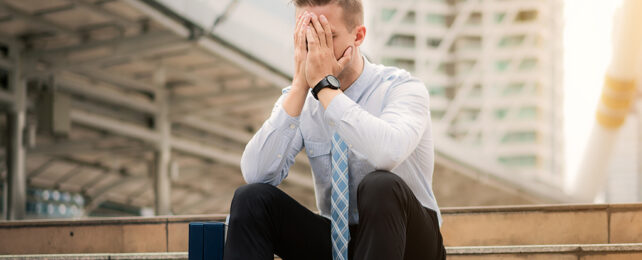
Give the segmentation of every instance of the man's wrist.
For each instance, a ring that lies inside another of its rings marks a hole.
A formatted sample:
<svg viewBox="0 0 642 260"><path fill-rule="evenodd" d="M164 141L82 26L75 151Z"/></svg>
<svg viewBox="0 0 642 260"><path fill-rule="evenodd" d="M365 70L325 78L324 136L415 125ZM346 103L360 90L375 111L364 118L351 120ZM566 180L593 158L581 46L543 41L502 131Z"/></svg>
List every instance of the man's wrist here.
<svg viewBox="0 0 642 260"><path fill-rule="evenodd" d="M324 88L319 91L318 95L319 101L326 110L332 100L333 99L338 95L342 93L341 89Z"/></svg>
<svg viewBox="0 0 642 260"><path fill-rule="evenodd" d="M311 80L307 83L309 84L309 88L313 88L325 78L326 76L331 75L333 74L329 73L326 73L328 74L319 74L318 76L314 76L310 78Z"/></svg>

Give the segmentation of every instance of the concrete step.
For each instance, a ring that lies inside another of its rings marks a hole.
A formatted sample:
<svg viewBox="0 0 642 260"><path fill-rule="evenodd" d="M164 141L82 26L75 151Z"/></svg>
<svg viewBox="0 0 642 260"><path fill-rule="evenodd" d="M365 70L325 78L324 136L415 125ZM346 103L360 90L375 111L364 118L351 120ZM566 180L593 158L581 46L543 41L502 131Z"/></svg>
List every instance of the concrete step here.
<svg viewBox="0 0 642 260"><path fill-rule="evenodd" d="M444 219L442 230L445 244L450 247L467 246L538 245L575 244L607 244L642 243L642 204L617 204L615 205L569 205L459 208L447 208L442 210ZM188 223L198 221L224 221L226 215L214 215L158 217L146 218L115 218L72 220L37 220L0 222L0 254L50 254L73 253L123 253L146 252L187 252L188 238Z"/></svg>
<svg viewBox="0 0 642 260"><path fill-rule="evenodd" d="M578 260L595 260L599 259L610 260L623 260L642 259L642 243L634 243L630 244L586 244L564 245L536 245L514 246L485 246L463 247L447 247L448 260L481 260L512 259L516 260L520 259L537 260L541 259Z"/></svg>
<svg viewBox="0 0 642 260"><path fill-rule="evenodd" d="M74 260L126 260L124 259L141 260L179 260L188 259L188 252L164 252L162 253L107 253L85 254L49 254L27 255L0 255L0 259L29 259Z"/></svg>
<svg viewBox="0 0 642 260"><path fill-rule="evenodd" d="M580 260L595 260L600 259L609 260L642 259L642 244L637 243L635 244L606 244L564 245L537 245L515 246L487 246L465 247L447 247L448 259L476 260L519 259L537 260L541 259ZM99 254L53 254L31 255L10 255L0 256L0 259L59 259L94 260L135 259L147 260L158 259L187 259L188 255L186 252L167 252L163 253L121 253Z"/></svg>
<svg viewBox="0 0 642 260"><path fill-rule="evenodd" d="M638 243L642 243L642 204L628 204L596 205L587 205L524 206L498 207L458 208L443 209L444 221L442 227L442 232L446 246L487 246L510 245L585 244Z"/></svg>

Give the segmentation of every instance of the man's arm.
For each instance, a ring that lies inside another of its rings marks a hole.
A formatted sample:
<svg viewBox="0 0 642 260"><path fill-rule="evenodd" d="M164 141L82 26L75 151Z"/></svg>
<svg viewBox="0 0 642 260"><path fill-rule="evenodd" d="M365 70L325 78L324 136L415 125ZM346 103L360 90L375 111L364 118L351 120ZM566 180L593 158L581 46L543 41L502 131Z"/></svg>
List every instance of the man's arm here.
<svg viewBox="0 0 642 260"><path fill-rule="evenodd" d="M424 132L430 121L429 100L428 92L423 83L419 81L408 81L392 88L389 93L386 104L381 114L377 117L362 108L339 90L323 89L318 95L321 102L326 109L325 118L332 125L342 138L351 148L363 154L375 168L390 171L401 163L414 151L422 137Z"/></svg>
<svg viewBox="0 0 642 260"><path fill-rule="evenodd" d="M287 176L289 168L294 162L294 158L301 150L303 146L302 136L299 130L299 116L303 107L309 88L305 76L305 63L307 52L304 29L310 21L310 17L306 12L299 15L293 36L295 49L294 51L295 69L292 86L286 89L275 105L270 117L248 143L243 154L241 162L241 171L247 183L268 183L276 186Z"/></svg>
<svg viewBox="0 0 642 260"><path fill-rule="evenodd" d="M290 166L294 163L295 157L302 149L303 145L303 141L301 133L299 129L299 118L289 116L282 106L282 102L289 94L287 88L276 103L270 117L257 132L249 142L245 148L241 161L241 168L244 179L248 183L267 183L275 186L281 183L281 181L287 177Z"/></svg>
<svg viewBox="0 0 642 260"><path fill-rule="evenodd" d="M378 117L374 116L343 94L341 90L325 88L318 93L319 100L326 109L325 119L351 148L365 155L368 161L374 165L376 169L391 170L397 166L407 158L417 146L430 120L429 101L429 96L424 84L419 81L411 80L393 87L389 91L384 109ZM332 53L332 41L328 40L331 33L331 29L326 18L322 16L318 20L314 15L311 20L315 29L307 29L306 36L309 51L306 62L306 76L310 86L326 75L331 74L336 75L345 65L345 56L337 61Z"/></svg>
<svg viewBox="0 0 642 260"><path fill-rule="evenodd" d="M290 116L294 117L299 116L303 107L309 88L305 74L305 63L307 56L306 38L305 29L310 20L310 16L306 11L298 17L295 28L294 35L294 46L295 48L294 53L295 69L293 77L292 87L288 96L284 100L282 105L284 109Z"/></svg>

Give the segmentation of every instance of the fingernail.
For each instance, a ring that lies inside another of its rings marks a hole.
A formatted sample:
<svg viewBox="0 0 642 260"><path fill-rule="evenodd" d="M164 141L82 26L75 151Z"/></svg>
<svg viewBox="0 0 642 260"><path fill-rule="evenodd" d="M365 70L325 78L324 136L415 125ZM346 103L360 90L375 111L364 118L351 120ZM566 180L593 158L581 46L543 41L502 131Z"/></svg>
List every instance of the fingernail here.
<svg viewBox="0 0 642 260"><path fill-rule="evenodd" d="M320 16L321 21L326 22L327 20L327 18L323 15Z"/></svg>

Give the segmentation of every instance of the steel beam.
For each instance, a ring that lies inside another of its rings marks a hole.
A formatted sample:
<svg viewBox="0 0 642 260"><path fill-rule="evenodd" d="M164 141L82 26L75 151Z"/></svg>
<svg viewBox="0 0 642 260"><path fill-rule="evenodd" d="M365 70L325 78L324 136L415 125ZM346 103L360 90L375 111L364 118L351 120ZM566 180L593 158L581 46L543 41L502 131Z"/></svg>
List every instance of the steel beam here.
<svg viewBox="0 0 642 260"><path fill-rule="evenodd" d="M28 173L26 177L28 178L26 179L31 179L36 177L48 169L52 164L56 162L56 159L54 158L49 159L49 160L42 164L36 169Z"/></svg>
<svg viewBox="0 0 642 260"><path fill-rule="evenodd" d="M97 208L105 201L108 199L109 192L125 184L130 183L135 181L146 180L146 176L130 176L128 177L123 177L109 184L95 192L91 195L91 199L85 207L84 211L86 217L91 212Z"/></svg>
<svg viewBox="0 0 642 260"><path fill-rule="evenodd" d="M10 86L13 93L14 104L8 116L8 143L7 147L8 189L8 219L13 220L23 219L25 217L26 197L26 185L25 162L26 153L25 146L24 137L26 121L27 93L26 81L22 76L19 66L16 66L11 73ZM14 47L10 51L10 55L20 66L21 61L18 49Z"/></svg>
<svg viewBox="0 0 642 260"><path fill-rule="evenodd" d="M171 185L169 176L169 172L171 156L171 123L169 119L168 94L166 86L166 73L164 68L160 68L155 71L153 80L156 91L155 96L155 101L157 108L157 113L155 114L154 129L157 133L159 137L154 157L154 183L155 211L156 215L167 215L171 214Z"/></svg>
<svg viewBox="0 0 642 260"><path fill-rule="evenodd" d="M80 110L71 110L70 115L72 122L78 123L84 125L106 131L119 135L140 140L149 143L156 143L160 136L155 132L145 127L135 125L105 116L94 114Z"/></svg>
<svg viewBox="0 0 642 260"><path fill-rule="evenodd" d="M278 88L282 88L290 84L290 79L282 74L276 72L272 69L260 64L256 61L249 58L247 54L240 53L236 50L215 41L207 36L197 39L197 44L206 50L211 52L240 67L271 83ZM133 0L125 0L123 1L141 12L149 16L153 19L181 36L186 38L190 37L190 32L184 25L177 22L150 6L141 1Z"/></svg>
<svg viewBox="0 0 642 260"><path fill-rule="evenodd" d="M252 138L252 134L246 132L238 129L231 128L225 125L213 122L207 122L194 117L187 116L182 118L177 118L174 122L182 124L203 131L226 138L231 139L242 144L246 144Z"/></svg>
<svg viewBox="0 0 642 260"><path fill-rule="evenodd" d="M138 111L150 114L156 113L157 107L150 101L138 98L134 98L125 94L120 94L114 91L110 91L99 87L93 87L86 83L64 77L55 79L55 81L57 86L63 91L96 99Z"/></svg>
<svg viewBox="0 0 642 260"><path fill-rule="evenodd" d="M29 21L30 23L34 23L39 25L50 30L69 35L76 35L76 32L71 29L61 25L55 24L40 17L32 15L22 10L16 8L10 5L3 1L0 1L0 9L3 9L7 11L12 15L16 16Z"/></svg>
<svg viewBox="0 0 642 260"><path fill-rule="evenodd" d="M111 85L118 86L129 89L137 90L153 94L154 90L153 86L142 83L141 82L124 77L115 77L114 75L101 71L97 69L85 68L75 68L70 70L74 72L85 76L95 80L101 81L107 83Z"/></svg>
<svg viewBox="0 0 642 260"><path fill-rule="evenodd" d="M73 4L90 10L104 16L108 17L117 23L125 27L130 27L141 26L141 24L131 20L127 17L114 13L105 9L98 5L81 0L71 0Z"/></svg>
<svg viewBox="0 0 642 260"><path fill-rule="evenodd" d="M144 46L162 42L181 40L167 31L156 31L154 32L144 33L133 36L112 38L104 40L100 40L92 41L75 45L61 47L49 49L37 49L26 53L26 57L38 58L49 57L59 58L77 52L87 51L98 48L109 47L120 52L129 52L133 49L140 50L140 45ZM60 61L55 62L60 64Z"/></svg>
<svg viewBox="0 0 642 260"><path fill-rule="evenodd" d="M12 69L15 65L13 62L4 58L0 57L0 68L2 68L8 70Z"/></svg>
<svg viewBox="0 0 642 260"><path fill-rule="evenodd" d="M11 93L1 90L0 91L0 103L7 105L13 106L14 102L14 95Z"/></svg>

